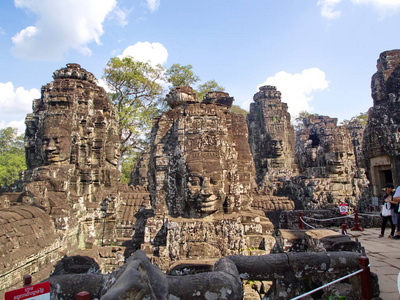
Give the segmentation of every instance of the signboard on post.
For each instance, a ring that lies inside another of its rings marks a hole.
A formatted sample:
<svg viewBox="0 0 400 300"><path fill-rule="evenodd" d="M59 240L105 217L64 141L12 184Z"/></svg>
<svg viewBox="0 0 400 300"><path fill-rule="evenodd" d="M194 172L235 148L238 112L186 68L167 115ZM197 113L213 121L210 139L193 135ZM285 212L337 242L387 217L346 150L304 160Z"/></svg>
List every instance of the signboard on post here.
<svg viewBox="0 0 400 300"><path fill-rule="evenodd" d="M340 211L340 215L348 215L348 204L344 203L340 203L339 206Z"/></svg>
<svg viewBox="0 0 400 300"><path fill-rule="evenodd" d="M10 291L5 293L5 300L50 300L50 284L47 280L47 282L40 283L35 285L26 286L26 287L15 290Z"/></svg>

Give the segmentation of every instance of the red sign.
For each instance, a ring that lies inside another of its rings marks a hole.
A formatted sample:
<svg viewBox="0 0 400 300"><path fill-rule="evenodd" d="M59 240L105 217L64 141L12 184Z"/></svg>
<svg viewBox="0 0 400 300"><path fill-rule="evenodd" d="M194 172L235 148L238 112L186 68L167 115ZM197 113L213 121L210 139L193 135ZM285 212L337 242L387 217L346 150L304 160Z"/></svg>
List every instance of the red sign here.
<svg viewBox="0 0 400 300"><path fill-rule="evenodd" d="M20 289L10 291L5 293L5 300L50 300L50 283L48 282L44 282L35 285L31 285Z"/></svg>
<svg viewBox="0 0 400 300"><path fill-rule="evenodd" d="M348 215L348 204L344 203L340 203L339 206L341 216L342 215Z"/></svg>

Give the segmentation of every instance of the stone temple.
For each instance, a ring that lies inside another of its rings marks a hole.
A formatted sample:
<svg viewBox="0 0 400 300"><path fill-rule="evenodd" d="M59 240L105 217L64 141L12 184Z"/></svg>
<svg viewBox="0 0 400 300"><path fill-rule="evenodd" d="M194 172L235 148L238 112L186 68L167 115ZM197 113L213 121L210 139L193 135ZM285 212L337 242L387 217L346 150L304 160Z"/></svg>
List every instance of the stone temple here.
<svg viewBox="0 0 400 300"><path fill-rule="evenodd" d="M254 165L247 141L248 135L244 117L230 112L233 99L229 94L221 92L208 93L201 104L190 87L174 88L165 98L171 108L155 120L150 145L150 151L136 168L140 169L147 165L147 170L133 174L147 174L148 184L154 216L146 219L146 229L142 240L134 238L135 243L143 243L142 247L148 255L155 255L154 259L169 257L174 260L195 259L202 257L216 258L227 254L238 254L245 249L250 248L259 253L269 253L276 241L271 236L273 225L260 211L254 211L250 207L255 186ZM145 180L136 179L133 175L132 182L145 182Z"/></svg>
<svg viewBox="0 0 400 300"><path fill-rule="evenodd" d="M41 98L33 101L33 112L26 117L25 149L28 169L22 174L16 190L11 191L2 186L0 197L0 283L3 292L20 286L22 275L32 274L34 281L44 280L54 270L50 280L61 297L68 298L66 290L76 292L80 287L79 282L91 283L86 288L99 298L114 299L119 295L132 296L149 295L149 299L166 299L166 295L177 297L196 290L200 299L210 292L227 295L224 299L240 299L243 295L243 273L248 280L273 280L271 298L283 293L294 296L319 281L322 262L332 264L332 274L323 271L325 279L357 265L340 265L340 259L344 254L352 263L358 255L359 246L341 238L342 244L331 247L297 227L298 211L337 213L339 204L347 203L352 209L369 210L371 195L378 197L385 182L390 181L399 186L398 131L400 121L398 113L400 50L381 53L371 86L374 105L368 112L369 119L365 129L358 123L339 126L336 118L313 115L305 119L302 129L296 132L291 124L287 104L281 101L281 94L274 86L262 86L256 94L247 118L230 111L234 98L224 92L210 92L201 103L190 87L173 88L165 98L170 108L154 120L149 147L138 160L132 174L129 186L121 183L117 163L119 156L119 129L114 108L92 74L77 64L70 64L54 72L53 81L42 87ZM320 263L307 272L302 264L305 257L314 262L314 251L322 251L316 261ZM282 216L289 220L284 228L280 221ZM138 281L125 281L133 274ZM192 273L196 274L177 277L171 275ZM65 286L66 278L76 283ZM199 270L206 271L206 275L197 274ZM288 266L281 272L278 266Z"/></svg>
<svg viewBox="0 0 400 300"><path fill-rule="evenodd" d="M0 249L0 264L5 273L0 279L0 286L11 286L19 282L23 274L35 273L40 279L47 271L47 277L52 268L51 263L58 260L66 254L83 249L89 249L96 245L115 243L119 236L124 236L127 226L131 237L135 211L149 203L148 193L143 189L132 189L120 183L120 174L116 167L119 154L118 126L113 105L107 100L105 90L97 85L95 77L77 64L68 64L66 68L55 71L53 75L54 81L42 87L41 98L33 101L33 113L27 115L26 120L25 148L28 169L22 176L22 190L18 193L3 193L0 197L0 236L2 241ZM115 258L111 248L103 251L103 269L107 269L108 255ZM115 264L111 264L110 269L115 268Z"/></svg>

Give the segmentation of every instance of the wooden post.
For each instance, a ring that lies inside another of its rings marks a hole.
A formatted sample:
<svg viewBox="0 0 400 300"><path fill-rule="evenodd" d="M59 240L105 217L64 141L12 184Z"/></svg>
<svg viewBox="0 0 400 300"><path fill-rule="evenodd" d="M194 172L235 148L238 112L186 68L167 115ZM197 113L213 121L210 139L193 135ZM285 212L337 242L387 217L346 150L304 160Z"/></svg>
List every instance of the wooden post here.
<svg viewBox="0 0 400 300"><path fill-rule="evenodd" d="M304 221L303 223L304 214L305 213L301 212L299 214L299 229L304 229Z"/></svg>
<svg viewBox="0 0 400 300"><path fill-rule="evenodd" d="M361 279L361 285L362 291L361 300L369 300L373 299L373 294L372 285L371 274L369 266L369 259L366 257L359 257L359 261L360 265L363 270L364 271L360 273Z"/></svg>
<svg viewBox="0 0 400 300"><path fill-rule="evenodd" d="M360 226L358 212L358 210L355 210L355 213L354 224L353 228L350 229L353 231L363 231L364 229L364 228Z"/></svg>
<svg viewBox="0 0 400 300"><path fill-rule="evenodd" d="M90 293L86 292L87 291L83 291L77 294L76 295L76 300L88 300L92 299L90 297Z"/></svg>

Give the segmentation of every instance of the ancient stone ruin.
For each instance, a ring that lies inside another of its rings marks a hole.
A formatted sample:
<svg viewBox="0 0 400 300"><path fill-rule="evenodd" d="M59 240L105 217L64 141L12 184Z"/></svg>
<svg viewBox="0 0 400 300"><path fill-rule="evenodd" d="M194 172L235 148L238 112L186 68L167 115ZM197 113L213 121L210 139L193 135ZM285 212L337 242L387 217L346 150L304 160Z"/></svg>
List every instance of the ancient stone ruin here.
<svg viewBox="0 0 400 300"><path fill-rule="evenodd" d="M127 224L130 228L129 237L132 233L133 215L148 198L148 193L138 189L133 190L119 183L120 175L116 167L119 151L118 127L113 106L107 99L105 90L98 86L93 75L76 64L68 64L66 68L55 71L53 76L54 81L42 87L41 98L33 101L33 113L27 115L25 140L26 156L28 168L23 175L22 191L18 193L4 193L0 199L0 236L2 240L0 262L6 274L0 278L1 286L8 287L20 282L21 276L36 272L40 279L44 278L42 274L51 270L51 263L74 251L91 248L95 245L100 245L104 239L110 243L110 237L117 240L116 231L123 235ZM127 222L126 213L129 209L132 214ZM103 257L108 255L105 250Z"/></svg>
<svg viewBox="0 0 400 300"><path fill-rule="evenodd" d="M168 95L166 99L171 108L156 119L153 128L149 154L140 160L133 174L132 182L147 182L134 176L147 176L154 216L146 217L146 228L143 236L133 236L136 247L140 246L165 270L169 265L162 262L166 259L181 260L198 259L202 257L215 258L231 254L237 254L251 247L253 253L269 253L276 242L271 235L273 227L269 220L259 211L251 211L252 194L255 187L254 166L247 141L248 135L243 116L231 113L229 109L234 99L226 93L216 92L207 94L203 102L199 102L190 87L174 88Z"/></svg>
<svg viewBox="0 0 400 300"><path fill-rule="evenodd" d="M249 131L249 143L255 164L256 170L256 180L259 185L265 184L272 180L265 178L267 174L276 180L280 177L291 177L296 169L294 162L294 156L295 134L294 129L290 122L291 117L289 113L287 104L281 101L281 93L273 86L262 86L253 98L254 102L250 104L250 112L247 116L247 120Z"/></svg>
<svg viewBox="0 0 400 300"><path fill-rule="evenodd" d="M286 210L293 210L295 206L294 202L288 198L286 193L282 190L284 183L297 173L297 168L294 163L294 152L295 136L294 129L290 122L290 117L287 104L281 101L281 93L273 86L262 86L253 98L254 102L250 104L250 111L247 117L247 122L249 130L249 140L248 140L256 170L256 179L258 187L251 206L256 209L260 209L266 212Z"/></svg>
<svg viewBox="0 0 400 300"><path fill-rule="evenodd" d="M341 203L347 203L351 209L357 209L360 205L367 210L368 182L364 170L357 167L354 152L353 144L348 130L343 126L337 126L337 118L330 118L326 116L312 115L303 120L304 124L304 128L299 131L296 141L295 154L296 161L301 175L293 178L293 182L289 184L295 194L295 198L301 201L305 208L310 209L332 208L337 207Z"/></svg>
<svg viewBox="0 0 400 300"><path fill-rule="evenodd" d="M382 188L388 182L394 182L395 186L399 186L400 170L399 158L400 144L400 111L399 107L400 95L400 50L392 50L381 53L377 62L377 72L372 76L371 85L373 105L368 112L368 121L365 130L362 145L363 153L371 182L372 191L374 196L380 198Z"/></svg>
<svg viewBox="0 0 400 300"><path fill-rule="evenodd" d="M209 92L201 103L190 87L173 88L165 99L170 108L154 120L149 147L136 163L129 186L121 183L117 163L119 155L119 131L114 108L92 74L74 63L53 73L54 81L42 87L41 98L34 100L32 113L26 117L25 149L28 168L21 177L20 191L0 194L0 265L4 271L0 275L0 287L15 288L23 275L31 273L37 281L48 278L53 264L63 258L49 279L60 297L73 298L78 289L87 288L92 295L109 299L147 296L151 299L164 299L168 296L223 299L240 299L252 293L243 289L243 280L262 280L264 295L269 290L271 299L278 299L280 294L293 297L305 289L333 279L358 268L359 245L332 236L333 232L311 232L283 226L278 222L281 215L293 225L299 217L296 209L305 209L312 215L316 209L329 209L330 214L336 213L339 203L348 203L352 209L367 210L370 197L369 182L363 168L367 167L376 197L384 181L398 180L398 111L400 50L383 52L378 61L378 71L372 78L374 105L370 110L366 130L359 124L337 125L337 119L324 116L311 116L305 119L303 129L295 135L287 105L281 101L281 93L272 86L262 86L256 94L247 118L229 111L234 99L224 92ZM304 264L314 260L316 264L306 272ZM299 253L294 252L324 252L320 255ZM344 256L349 259L345 265L340 258ZM325 272L332 264L332 273Z"/></svg>

